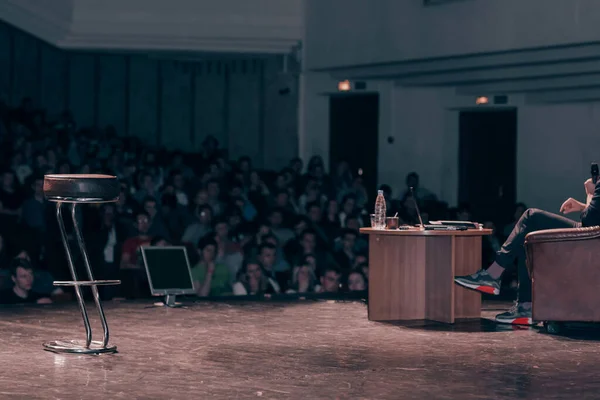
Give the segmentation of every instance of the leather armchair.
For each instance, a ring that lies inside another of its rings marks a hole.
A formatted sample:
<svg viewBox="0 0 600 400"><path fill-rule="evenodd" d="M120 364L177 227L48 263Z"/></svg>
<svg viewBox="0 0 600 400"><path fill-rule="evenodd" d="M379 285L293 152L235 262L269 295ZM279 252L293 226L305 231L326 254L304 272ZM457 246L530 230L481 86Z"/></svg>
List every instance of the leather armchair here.
<svg viewBox="0 0 600 400"><path fill-rule="evenodd" d="M527 265L532 281L532 308L533 319L537 321L544 321L549 333L556 333L552 327L560 328L559 322L600 322L600 226L593 227L536 231L528 234L525 241ZM547 325L551 320L554 325Z"/></svg>

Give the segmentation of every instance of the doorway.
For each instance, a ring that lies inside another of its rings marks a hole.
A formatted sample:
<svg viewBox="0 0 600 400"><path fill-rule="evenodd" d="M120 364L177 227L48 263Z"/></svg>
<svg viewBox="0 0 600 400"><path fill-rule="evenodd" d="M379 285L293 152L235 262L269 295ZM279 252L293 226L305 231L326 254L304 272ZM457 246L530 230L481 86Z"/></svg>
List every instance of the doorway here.
<svg viewBox="0 0 600 400"><path fill-rule="evenodd" d="M354 177L358 175L362 176L365 187L369 196L369 201L374 201L377 191L378 128L379 122L379 94L354 94L334 95L330 97L330 106L329 110L330 124L329 130L330 148L329 152L330 168L330 173L335 175L335 168L340 161L347 161Z"/></svg>
<svg viewBox="0 0 600 400"><path fill-rule="evenodd" d="M493 221L498 229L511 220L513 207L516 201L516 163L517 109L502 109L492 110L461 111L459 115L459 201L470 205L474 220L482 221Z"/></svg>

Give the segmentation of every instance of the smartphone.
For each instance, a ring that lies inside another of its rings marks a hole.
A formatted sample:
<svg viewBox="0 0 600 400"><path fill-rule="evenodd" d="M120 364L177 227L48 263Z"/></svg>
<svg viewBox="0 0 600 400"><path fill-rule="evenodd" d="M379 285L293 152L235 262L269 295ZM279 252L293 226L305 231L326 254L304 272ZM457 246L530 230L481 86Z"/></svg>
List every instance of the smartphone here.
<svg viewBox="0 0 600 400"><path fill-rule="evenodd" d="M597 163L592 163L591 166L591 175L593 183L596 184L598 180L599 174L599 168Z"/></svg>

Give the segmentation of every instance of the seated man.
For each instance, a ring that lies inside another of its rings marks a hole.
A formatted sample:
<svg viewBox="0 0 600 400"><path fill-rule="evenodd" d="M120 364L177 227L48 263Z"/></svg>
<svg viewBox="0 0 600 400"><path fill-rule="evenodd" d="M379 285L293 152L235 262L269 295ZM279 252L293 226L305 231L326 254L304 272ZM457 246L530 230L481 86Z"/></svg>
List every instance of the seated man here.
<svg viewBox="0 0 600 400"><path fill-rule="evenodd" d="M11 264L11 275L14 286L10 289L0 292L0 304L12 304L27 303L48 304L52 303L50 297L31 291L34 281L33 269L27 260L19 258L15 258Z"/></svg>
<svg viewBox="0 0 600 400"><path fill-rule="evenodd" d="M464 287L485 293L497 295L500 293L501 276L507 270L513 269L516 259L519 284L518 303L509 311L496 316L496 322L503 323L525 325L532 325L531 296L531 281L526 266L524 242L527 234L535 231L551 229L585 227L600 225L600 180L596 185L589 178L584 184L588 201L584 204L572 198L565 201L560 208L560 212L566 214L576 212L581 212L581 222L576 222L562 216L536 209L528 209L521 217L514 227L510 235L497 253L494 262L485 270L481 270L472 275L455 277L455 282Z"/></svg>

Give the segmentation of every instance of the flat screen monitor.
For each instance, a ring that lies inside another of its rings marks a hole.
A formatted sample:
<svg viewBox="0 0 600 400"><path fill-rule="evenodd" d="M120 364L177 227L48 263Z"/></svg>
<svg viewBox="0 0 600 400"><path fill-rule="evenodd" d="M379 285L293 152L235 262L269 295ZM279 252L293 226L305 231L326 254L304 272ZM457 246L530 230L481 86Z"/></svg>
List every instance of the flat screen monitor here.
<svg viewBox="0 0 600 400"><path fill-rule="evenodd" d="M152 295L162 295L195 294L193 283L186 247L181 246L171 246L167 247L141 247L142 255L147 274Z"/></svg>

